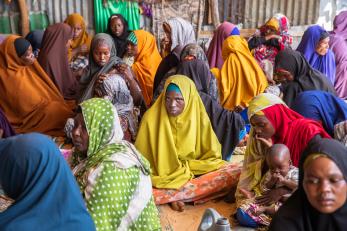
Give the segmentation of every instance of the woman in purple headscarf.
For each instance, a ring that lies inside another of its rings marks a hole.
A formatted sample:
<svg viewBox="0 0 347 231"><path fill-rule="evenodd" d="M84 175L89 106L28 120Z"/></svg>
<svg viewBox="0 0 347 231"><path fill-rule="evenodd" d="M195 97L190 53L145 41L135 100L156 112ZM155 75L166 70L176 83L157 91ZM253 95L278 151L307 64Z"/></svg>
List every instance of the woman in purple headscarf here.
<svg viewBox="0 0 347 231"><path fill-rule="evenodd" d="M15 132L2 110L0 108L0 140L1 138L5 138L16 135L15 134Z"/></svg>
<svg viewBox="0 0 347 231"><path fill-rule="evenodd" d="M340 98L347 99L347 41L347 11L343 11L338 15L336 16L333 23L334 25L334 30L330 34L330 47L335 54L336 68L336 77L334 86L336 90L337 94Z"/></svg>
<svg viewBox="0 0 347 231"><path fill-rule="evenodd" d="M297 46L297 51L301 52L305 57L311 66L315 69L321 72L326 75L332 84L334 85L335 81L335 77L336 67L334 54L329 48L329 33L318 25L313 25L315 26L311 26L305 31L301 41L298 47Z"/></svg>
<svg viewBox="0 0 347 231"><path fill-rule="evenodd" d="M224 61L222 57L222 46L223 42L229 35L233 34L240 35L240 33L235 25L229 22L225 21L220 25L219 25L215 32L207 52L208 61L211 69L216 67L220 69L223 65Z"/></svg>

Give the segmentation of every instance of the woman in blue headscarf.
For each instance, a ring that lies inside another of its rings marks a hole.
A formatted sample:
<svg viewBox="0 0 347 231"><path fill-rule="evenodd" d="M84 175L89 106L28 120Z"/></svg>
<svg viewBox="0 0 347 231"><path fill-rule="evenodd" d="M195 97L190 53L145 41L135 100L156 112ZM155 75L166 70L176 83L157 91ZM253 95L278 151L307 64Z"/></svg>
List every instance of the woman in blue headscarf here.
<svg viewBox="0 0 347 231"><path fill-rule="evenodd" d="M332 136L334 136L334 126L339 123L347 120L347 105L344 101L332 94L327 92L319 91L306 91L299 94L296 98L295 102L292 104L291 109L292 109L305 117L321 122L325 130Z"/></svg>
<svg viewBox="0 0 347 231"><path fill-rule="evenodd" d="M15 201L9 208L0 214L0 226L2 231L19 230L33 231L40 230L59 231L57 230L74 231L78 230L89 231L94 231L95 227L93 221L88 213L76 182L68 166L53 141L41 134L30 133L25 135L20 135L0 140L0 183L6 195Z"/></svg>
<svg viewBox="0 0 347 231"><path fill-rule="evenodd" d="M298 47L297 46L297 51L301 52L305 57L311 66L315 69L321 72L326 75L332 84L334 85L336 72L336 66L334 53L329 49L329 40L330 40L328 32L318 25L315 25L310 27L305 31L301 41Z"/></svg>

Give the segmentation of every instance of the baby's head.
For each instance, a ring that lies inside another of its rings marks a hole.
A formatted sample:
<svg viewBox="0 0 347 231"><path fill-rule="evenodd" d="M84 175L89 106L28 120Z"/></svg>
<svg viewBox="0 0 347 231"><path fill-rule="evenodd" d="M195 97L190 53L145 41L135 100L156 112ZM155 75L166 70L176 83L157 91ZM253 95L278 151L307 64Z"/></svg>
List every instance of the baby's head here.
<svg viewBox="0 0 347 231"><path fill-rule="evenodd" d="M291 164L290 152L287 146L283 144L274 144L273 146L269 148L267 153L266 156L267 166L268 164L269 170L273 173L279 173L283 176L286 176L290 168Z"/></svg>

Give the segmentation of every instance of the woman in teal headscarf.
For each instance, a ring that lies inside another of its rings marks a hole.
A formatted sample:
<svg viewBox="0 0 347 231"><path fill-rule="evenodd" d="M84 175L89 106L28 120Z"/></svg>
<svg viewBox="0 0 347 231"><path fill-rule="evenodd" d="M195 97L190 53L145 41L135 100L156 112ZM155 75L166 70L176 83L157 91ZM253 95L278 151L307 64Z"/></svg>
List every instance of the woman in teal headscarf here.
<svg viewBox="0 0 347 231"><path fill-rule="evenodd" d="M75 146L75 161L78 160L79 164L73 170L87 204L87 207L93 218L98 230L160 230L160 222L158 216L158 212L154 204L152 194L152 186L150 176L150 169L148 163L131 143L122 140L123 134L115 107L107 100L98 98L94 98L80 103L80 110L74 119L74 128L72 132L72 139Z"/></svg>

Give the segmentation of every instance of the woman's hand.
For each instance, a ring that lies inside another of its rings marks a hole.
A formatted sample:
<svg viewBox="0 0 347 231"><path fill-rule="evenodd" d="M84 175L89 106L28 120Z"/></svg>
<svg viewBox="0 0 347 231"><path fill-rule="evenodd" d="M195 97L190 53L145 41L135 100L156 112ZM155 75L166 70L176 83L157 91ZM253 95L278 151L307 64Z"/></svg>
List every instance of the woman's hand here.
<svg viewBox="0 0 347 231"><path fill-rule="evenodd" d="M84 44L80 46L79 51L80 54L84 54L88 53L88 48L86 44Z"/></svg>
<svg viewBox="0 0 347 231"><path fill-rule="evenodd" d="M264 195L256 197L256 203L260 205L268 205L277 202L281 199L283 195L290 193L290 190L287 189L283 187L278 188L274 189L268 191L264 193Z"/></svg>
<svg viewBox="0 0 347 231"><path fill-rule="evenodd" d="M266 138L260 137L260 136L256 134L255 137L256 139L260 141L268 148L269 148L273 145L272 140L271 138Z"/></svg>
<svg viewBox="0 0 347 231"><path fill-rule="evenodd" d="M104 80L108 77L108 74L107 74L103 73L105 74L100 74L98 77L97 83L100 84L102 84Z"/></svg>

